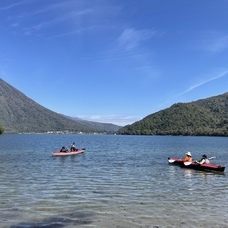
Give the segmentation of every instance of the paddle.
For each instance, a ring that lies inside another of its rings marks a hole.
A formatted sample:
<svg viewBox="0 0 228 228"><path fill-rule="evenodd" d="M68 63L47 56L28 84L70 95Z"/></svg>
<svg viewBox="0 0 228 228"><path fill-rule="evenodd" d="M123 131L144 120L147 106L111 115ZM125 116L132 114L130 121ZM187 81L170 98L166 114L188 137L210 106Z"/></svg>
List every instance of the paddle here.
<svg viewBox="0 0 228 228"><path fill-rule="evenodd" d="M175 160L168 157L169 164L170 163L176 162L175 161Z"/></svg>
<svg viewBox="0 0 228 228"><path fill-rule="evenodd" d="M191 165L193 163L191 162L184 162L184 165L187 166Z"/></svg>

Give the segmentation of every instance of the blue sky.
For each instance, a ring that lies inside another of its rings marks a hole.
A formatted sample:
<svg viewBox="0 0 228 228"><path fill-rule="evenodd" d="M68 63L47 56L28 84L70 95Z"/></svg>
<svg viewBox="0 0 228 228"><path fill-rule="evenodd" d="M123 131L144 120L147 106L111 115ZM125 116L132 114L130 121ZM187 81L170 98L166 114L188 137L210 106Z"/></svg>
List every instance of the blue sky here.
<svg viewBox="0 0 228 228"><path fill-rule="evenodd" d="M0 77L7 82L41 105L56 112L71 116L94 121L111 123L122 125L130 124L148 115L169 107L174 103L183 102L189 102L225 93L228 89L228 0L222 0L59 0L0 0Z"/></svg>

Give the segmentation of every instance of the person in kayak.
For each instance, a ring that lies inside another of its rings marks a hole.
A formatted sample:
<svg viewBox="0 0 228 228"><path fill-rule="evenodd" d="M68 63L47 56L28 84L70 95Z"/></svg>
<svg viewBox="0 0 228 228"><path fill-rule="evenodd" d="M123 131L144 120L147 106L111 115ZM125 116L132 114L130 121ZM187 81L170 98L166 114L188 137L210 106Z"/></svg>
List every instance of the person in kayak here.
<svg viewBox="0 0 228 228"><path fill-rule="evenodd" d="M64 146L63 145L60 151L61 152L68 152L68 149Z"/></svg>
<svg viewBox="0 0 228 228"><path fill-rule="evenodd" d="M77 151L76 146L75 148L75 144L74 141L70 148L70 151Z"/></svg>
<svg viewBox="0 0 228 228"><path fill-rule="evenodd" d="M207 158L207 154L206 156L205 154L201 156L203 157L199 160L201 161L197 161L195 162L202 165L203 164L209 164L210 162L211 161Z"/></svg>
<svg viewBox="0 0 228 228"><path fill-rule="evenodd" d="M185 157L180 161L184 162L192 162L192 157L191 152L187 152Z"/></svg>

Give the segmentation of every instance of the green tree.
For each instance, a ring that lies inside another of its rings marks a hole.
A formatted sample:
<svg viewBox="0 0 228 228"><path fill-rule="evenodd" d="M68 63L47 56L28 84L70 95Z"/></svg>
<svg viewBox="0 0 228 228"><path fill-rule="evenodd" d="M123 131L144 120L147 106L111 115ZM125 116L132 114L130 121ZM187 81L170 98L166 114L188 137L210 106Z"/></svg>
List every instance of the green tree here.
<svg viewBox="0 0 228 228"><path fill-rule="evenodd" d="M4 132L4 128L0 125L0 134L2 134Z"/></svg>

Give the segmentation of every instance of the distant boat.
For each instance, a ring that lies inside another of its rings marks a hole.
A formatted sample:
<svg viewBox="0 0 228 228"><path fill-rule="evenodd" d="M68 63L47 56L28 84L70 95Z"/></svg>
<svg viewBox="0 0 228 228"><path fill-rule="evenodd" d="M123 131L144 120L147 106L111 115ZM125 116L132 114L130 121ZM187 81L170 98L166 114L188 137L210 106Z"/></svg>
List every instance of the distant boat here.
<svg viewBox="0 0 228 228"><path fill-rule="evenodd" d="M54 153L53 151L52 156L63 156L74 155L84 153L86 149L84 148L82 149L78 149L75 151L59 152L61 151L55 152Z"/></svg>

